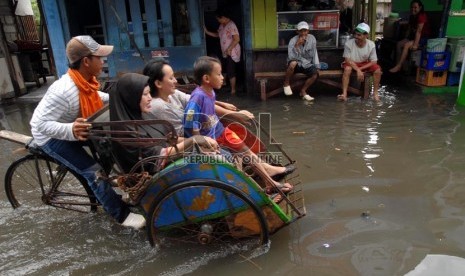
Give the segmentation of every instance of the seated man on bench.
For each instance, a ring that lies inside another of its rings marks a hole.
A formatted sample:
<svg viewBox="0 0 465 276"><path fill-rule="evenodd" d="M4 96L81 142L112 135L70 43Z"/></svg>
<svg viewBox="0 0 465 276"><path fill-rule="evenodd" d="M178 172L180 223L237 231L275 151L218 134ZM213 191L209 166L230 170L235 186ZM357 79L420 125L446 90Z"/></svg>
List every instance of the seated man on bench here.
<svg viewBox="0 0 465 276"><path fill-rule="evenodd" d="M370 28L366 23L359 23L355 29L354 38L346 42L344 49L343 56L345 60L342 64L343 69L342 86L343 91L342 94L338 95L338 100L343 101L347 101L347 93L350 77L352 70L355 70L357 74L357 78L360 82L364 80L364 72L373 72L374 83L373 94L374 100L379 101L378 91L382 72L381 73L381 68L377 63L377 57L375 45L373 41L367 39Z"/></svg>
<svg viewBox="0 0 465 276"><path fill-rule="evenodd" d="M316 40L314 36L309 33L309 26L307 22L302 21L297 24L297 30L298 34L291 39L288 46L288 56L287 61L288 65L284 83L284 91L285 95L289 96L293 94L290 84L290 79L294 73L304 73L309 77L305 82L300 92L301 99L308 101L312 101L315 99L307 94L307 89L314 83L318 76L319 71L317 65L319 66L319 61L316 46Z"/></svg>

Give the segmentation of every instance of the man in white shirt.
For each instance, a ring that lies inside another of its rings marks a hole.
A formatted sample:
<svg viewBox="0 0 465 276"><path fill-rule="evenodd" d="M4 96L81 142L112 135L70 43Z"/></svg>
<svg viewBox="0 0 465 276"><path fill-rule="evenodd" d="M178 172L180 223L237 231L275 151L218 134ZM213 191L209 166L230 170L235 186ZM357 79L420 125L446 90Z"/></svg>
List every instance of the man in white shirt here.
<svg viewBox="0 0 465 276"><path fill-rule="evenodd" d="M36 144L47 154L84 178L105 210L109 214L122 225L139 229L145 226L145 218L138 214L131 213L129 208L113 190L110 183L97 177L98 172L102 169L83 147L87 138L90 125L85 119L101 108L104 102L108 102L109 95L98 90L99 86L96 77L102 72L103 62L101 57L108 56L113 51L113 46L101 45L89 36L75 36L68 42L66 51L69 62L69 68L68 72L52 84L36 108L30 122L32 135Z"/></svg>
<svg viewBox="0 0 465 276"><path fill-rule="evenodd" d="M379 101L378 91L382 72L381 73L381 68L377 63L377 57L375 43L367 38L371 28L365 23L359 23L355 29L354 38L347 41L344 47L343 56L345 60L342 64L342 68L344 69L342 80L343 89L342 94L338 95L338 101L347 101L347 92L349 84L350 76L353 70L355 70L357 74L357 79L361 82L364 78L364 72L373 72L373 96L374 100Z"/></svg>

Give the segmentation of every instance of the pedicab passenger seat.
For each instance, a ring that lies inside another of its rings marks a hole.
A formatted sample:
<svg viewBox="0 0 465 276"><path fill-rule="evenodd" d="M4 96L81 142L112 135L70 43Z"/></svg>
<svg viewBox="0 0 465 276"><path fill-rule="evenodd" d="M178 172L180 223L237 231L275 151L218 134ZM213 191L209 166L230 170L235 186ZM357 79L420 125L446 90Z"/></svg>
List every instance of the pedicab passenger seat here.
<svg viewBox="0 0 465 276"><path fill-rule="evenodd" d="M106 175L105 177L111 181L116 180L117 186L127 194L132 204L137 205L151 182L152 176L162 169L167 162L168 157L164 156L154 156L144 157L142 153L143 149L161 145L164 147L176 145L178 137L174 128L170 123L160 120L140 120L118 121L110 121L108 105L107 105L87 120L93 125L89 131L89 145L94 158L104 167ZM139 153L138 162L128 171L124 170L118 157L113 150L115 143L125 147L132 147L137 149ZM157 129L163 129L163 133L167 133L164 137L158 138L141 137L144 132L139 131L141 127L146 125L157 126ZM113 126L120 126L122 125L127 126L127 130L114 129Z"/></svg>
<svg viewBox="0 0 465 276"><path fill-rule="evenodd" d="M112 170L119 174L139 172L143 171L147 163L158 161L162 157L156 156L144 158L142 155L142 149L157 146L155 145L171 146L175 146L178 138L174 127L168 122L161 120L139 120L117 121L110 121L109 116L109 109L107 105L87 119L93 125L89 131L89 137L91 149L95 159L104 167L107 174ZM115 155L112 149L113 143L117 143L123 146L132 147L139 149L139 162L133 166L132 170L125 171L118 160L118 156ZM163 133L167 133L163 138L154 138L142 137L138 130L145 125L158 126L164 130ZM112 126L118 126L123 125L128 126L128 130L118 130L112 129ZM153 170L150 174L154 174Z"/></svg>

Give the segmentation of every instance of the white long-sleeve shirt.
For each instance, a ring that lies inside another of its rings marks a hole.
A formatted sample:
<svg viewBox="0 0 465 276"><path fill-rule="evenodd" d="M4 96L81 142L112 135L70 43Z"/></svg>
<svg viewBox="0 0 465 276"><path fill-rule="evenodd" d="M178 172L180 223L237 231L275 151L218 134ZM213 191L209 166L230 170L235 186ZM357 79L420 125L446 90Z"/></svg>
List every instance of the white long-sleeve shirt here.
<svg viewBox="0 0 465 276"><path fill-rule="evenodd" d="M44 145L46 142L52 138L63 140L76 141L72 130L73 122L80 116L79 90L67 73L51 85L42 99L39 103L34 112L30 122L31 128L31 132L36 144L40 146ZM103 102L108 102L109 98L109 94L98 91Z"/></svg>
<svg viewBox="0 0 465 276"><path fill-rule="evenodd" d="M295 46L299 38L299 35L294 36L289 42L288 47L288 56L287 61L288 63L293 60L297 61L299 66L304 68L308 68L312 66L319 68L319 59L316 44L316 40L314 36L308 33L306 39L305 44L295 48Z"/></svg>

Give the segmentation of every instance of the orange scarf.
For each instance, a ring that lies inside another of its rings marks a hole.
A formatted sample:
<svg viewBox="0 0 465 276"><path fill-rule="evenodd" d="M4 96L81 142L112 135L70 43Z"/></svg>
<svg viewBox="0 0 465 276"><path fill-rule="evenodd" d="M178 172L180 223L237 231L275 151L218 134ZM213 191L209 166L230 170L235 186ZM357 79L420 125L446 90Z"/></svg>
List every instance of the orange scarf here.
<svg viewBox="0 0 465 276"><path fill-rule="evenodd" d="M83 118L87 118L94 113L103 107L103 102L98 94L99 84L95 76L94 75L90 81L85 80L79 72L78 70L73 69L69 69L68 73L75 84L79 90L79 96L81 115Z"/></svg>

